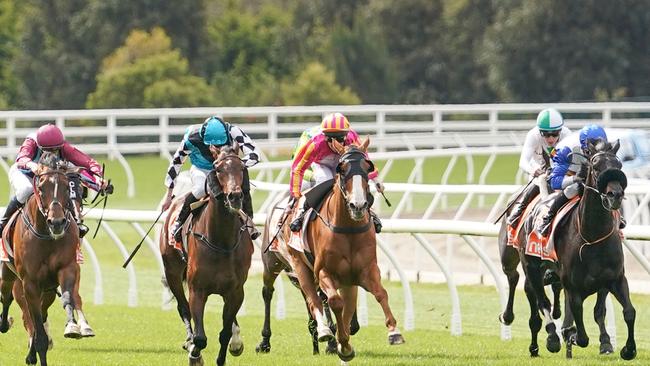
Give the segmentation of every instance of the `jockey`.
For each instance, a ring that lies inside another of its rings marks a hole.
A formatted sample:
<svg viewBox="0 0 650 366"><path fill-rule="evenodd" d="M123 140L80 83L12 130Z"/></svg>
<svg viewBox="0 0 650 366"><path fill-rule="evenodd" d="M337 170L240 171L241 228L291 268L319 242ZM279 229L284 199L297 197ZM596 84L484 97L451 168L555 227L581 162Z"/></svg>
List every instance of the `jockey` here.
<svg viewBox="0 0 650 366"><path fill-rule="evenodd" d="M574 136L561 142L557 148L557 153L553 160L553 169L550 176L550 184L552 189L557 190L562 190L555 198L543 219L538 231L540 235L547 236L553 219L559 209L571 199L580 193L580 186L585 178L579 175L583 166L587 162L586 158L588 143L607 142L607 136L605 130L599 125L591 124L583 127L580 131L578 141ZM625 224L621 217L620 228L624 228Z"/></svg>
<svg viewBox="0 0 650 366"><path fill-rule="evenodd" d="M0 222L0 234L14 212L23 206L27 200L34 192L33 183L33 178L39 167L39 162L43 152L48 151L56 152L62 159L76 166L86 168L81 173L85 184L96 190L106 190L108 183L103 178L103 172L99 163L73 146L65 140L62 132L56 125L47 124L40 127L36 132L28 135L22 144L20 148L14 164L10 168L9 175L10 183L14 189L15 195L10 201ZM82 196L80 182L73 179L70 183L71 187L70 197L75 204L73 204L73 212L79 228L79 235L81 239L88 232L88 228L83 222L81 216L81 208Z"/></svg>
<svg viewBox="0 0 650 366"><path fill-rule="evenodd" d="M161 209L167 210L171 204L174 185L175 180L188 155L191 161L190 174L193 188L186 197L172 230L176 242L181 243L181 228L191 211L191 204L206 196L206 182L208 173L213 169L212 164L214 160L210 151L210 146L220 147L226 145L232 145L236 142L245 154L243 160L246 168L250 168L259 162L260 152L249 136L238 127L227 122L216 116L212 116L206 119L202 124L189 126L168 168L164 184L168 187L166 198ZM243 212L248 216L246 224L249 230L250 237L254 240L260 235L252 221L253 213L248 169L244 169L244 175L242 189L244 195L243 204Z"/></svg>
<svg viewBox="0 0 650 366"><path fill-rule="evenodd" d="M531 179L535 178L539 176L544 176L535 184L530 184L525 191L521 193L520 198L515 204L507 220L508 225L515 228L523 212L532 199L538 195L540 191L539 182L545 182L545 166L547 165L544 158L544 152L551 158L555 155L555 147L560 141L571 133L570 129L564 126L564 121L562 116L556 109L550 108L542 110L538 115L536 125L527 133L524 145L520 156L519 165L520 169L528 173Z"/></svg>
<svg viewBox="0 0 650 366"><path fill-rule="evenodd" d="M335 113L325 116L320 125L320 131L307 140L297 150L293 158L290 179L290 193L293 201L292 206L301 197L302 191L334 178L340 156L334 149L331 143L335 140L346 146L352 144L360 145L359 136L350 126L348 119L342 113ZM305 208L302 204L295 215L290 227L292 231L297 232L301 228L305 212ZM374 182L377 191L384 192L383 184L377 180L378 173L376 170L368 174L369 179ZM381 231L382 224L376 214L370 209L370 215L372 219L377 233ZM304 180L305 173L309 168L313 168L313 183Z"/></svg>

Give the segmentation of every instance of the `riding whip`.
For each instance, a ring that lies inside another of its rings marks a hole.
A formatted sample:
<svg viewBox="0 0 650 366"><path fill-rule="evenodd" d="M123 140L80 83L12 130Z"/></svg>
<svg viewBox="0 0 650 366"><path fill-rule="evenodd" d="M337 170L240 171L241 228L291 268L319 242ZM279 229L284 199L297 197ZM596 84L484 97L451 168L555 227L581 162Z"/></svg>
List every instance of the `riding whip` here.
<svg viewBox="0 0 650 366"><path fill-rule="evenodd" d="M501 219L510 209L517 201L520 197L521 195L530 185L536 178L537 177L533 177L520 191L516 197L512 200L504 210L497 218L494 222L494 224L497 224Z"/></svg>
<svg viewBox="0 0 650 366"><path fill-rule="evenodd" d="M139 250L142 244L147 237L150 232L157 223L162 215L165 211L166 210L161 210L161 211L156 219L147 231L141 240L131 253L130 255L124 263L122 267L126 268L135 255Z"/></svg>

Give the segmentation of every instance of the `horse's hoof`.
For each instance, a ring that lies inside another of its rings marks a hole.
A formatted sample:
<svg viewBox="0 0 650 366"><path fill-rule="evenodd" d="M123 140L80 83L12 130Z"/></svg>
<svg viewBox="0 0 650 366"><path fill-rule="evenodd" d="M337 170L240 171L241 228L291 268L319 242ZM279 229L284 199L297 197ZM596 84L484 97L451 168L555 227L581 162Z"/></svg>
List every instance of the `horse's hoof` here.
<svg viewBox="0 0 650 366"><path fill-rule="evenodd" d="M92 328L88 327L81 327L81 333L82 337L95 337L95 334Z"/></svg>
<svg viewBox="0 0 650 366"><path fill-rule="evenodd" d="M36 365L37 362L36 355L28 355L25 360L26 364L29 365Z"/></svg>
<svg viewBox="0 0 650 366"><path fill-rule="evenodd" d="M631 347L626 346L621 349L620 354L621 358L625 360L631 360L635 358L637 353L636 349Z"/></svg>
<svg viewBox="0 0 650 366"><path fill-rule="evenodd" d="M6 325L3 327L4 326L0 326L0 333L6 333L12 327L14 320L12 316L9 316L7 319ZM4 323L3 322L1 316L0 319L0 324Z"/></svg>
<svg viewBox="0 0 650 366"><path fill-rule="evenodd" d="M326 326L323 327L318 329L318 342L329 342L329 341L334 339L334 336L330 328Z"/></svg>
<svg viewBox="0 0 650 366"><path fill-rule="evenodd" d="M79 325L72 322L70 322L65 326L64 337L67 338L78 339L82 337L81 332Z"/></svg>
<svg viewBox="0 0 650 366"><path fill-rule="evenodd" d="M556 353L560 351L561 347L560 339L559 338L556 333L552 333L547 337L547 341L546 346L547 350L552 353Z"/></svg>
<svg viewBox="0 0 650 366"><path fill-rule="evenodd" d="M189 366L204 366L204 362L202 356L203 355L200 355L196 357L189 355Z"/></svg>
<svg viewBox="0 0 650 366"><path fill-rule="evenodd" d="M584 337L580 337L579 335L577 336L576 337L576 343L579 347L584 348L586 348L589 344L589 337L585 335Z"/></svg>
<svg viewBox="0 0 650 366"><path fill-rule="evenodd" d="M269 353L271 349L270 343L262 342L256 346L256 353Z"/></svg>
<svg viewBox="0 0 650 366"><path fill-rule="evenodd" d="M399 331L395 331L388 334L388 343L391 345L399 345L405 343L405 340Z"/></svg>
<svg viewBox="0 0 650 366"><path fill-rule="evenodd" d="M504 315L504 313L500 313L502 314L499 314L499 321L503 324L507 326L511 325L514 319L514 313L511 317L510 315L507 319Z"/></svg>
<svg viewBox="0 0 650 366"><path fill-rule="evenodd" d="M244 344L242 343L240 343L238 348L233 348L233 344L231 343L229 347L229 351L232 356L234 357L238 357L239 356L243 353L244 349Z"/></svg>
<svg viewBox="0 0 650 366"><path fill-rule="evenodd" d="M355 356L355 352L352 346L350 344L350 351L348 354L344 354L341 349L341 347L340 343L337 347L337 354L340 359L344 362L348 362L352 360Z"/></svg>
<svg viewBox="0 0 650 366"><path fill-rule="evenodd" d="M610 344L612 343L604 343L600 345L600 354L603 355L608 355L613 353L613 346Z"/></svg>
<svg viewBox="0 0 650 366"><path fill-rule="evenodd" d="M529 348L530 356L533 357L538 357L539 355L539 347L536 345L531 345Z"/></svg>
<svg viewBox="0 0 650 366"><path fill-rule="evenodd" d="M333 339L330 341L329 341L325 350L325 353L330 355L335 354L337 354L337 342Z"/></svg>

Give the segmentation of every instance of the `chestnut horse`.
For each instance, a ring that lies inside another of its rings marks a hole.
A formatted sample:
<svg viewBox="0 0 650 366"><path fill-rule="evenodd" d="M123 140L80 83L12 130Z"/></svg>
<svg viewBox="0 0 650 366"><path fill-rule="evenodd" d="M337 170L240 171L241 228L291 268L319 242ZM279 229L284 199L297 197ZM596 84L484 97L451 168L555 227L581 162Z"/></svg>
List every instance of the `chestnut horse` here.
<svg viewBox="0 0 650 366"><path fill-rule="evenodd" d="M263 327L261 333L262 339L256 348L256 352L269 353L271 349L270 339L272 334L270 321L271 317L271 303L274 291L274 283L281 272L285 271L292 284L300 290L300 285L287 260L282 254L273 250L265 249L261 254L264 267L262 295L265 307ZM282 221L286 211L285 207L288 203L288 192L271 206L267 213L267 217L262 242L270 244L270 240L286 241L279 225L285 224L287 220ZM317 327L304 294L301 290L307 306L308 320L307 327L312 339L312 354L320 354ZM328 326L334 333L336 329L325 294L318 288L318 294L322 301ZM332 338L327 342L326 353L331 354L336 353L336 340ZM355 312L351 326L351 335L356 334L360 327Z"/></svg>
<svg viewBox="0 0 650 366"><path fill-rule="evenodd" d="M346 147L334 140L334 147L340 156L333 190L324 197L324 203L317 213L317 219L310 223L306 230L305 237L314 258L313 272L304 260L304 253L289 246L290 263L297 276L311 313L316 322L319 342L329 340L333 335L325 320L322 302L316 291L318 285L327 297L329 305L336 317L337 330L336 335L338 343L337 354L341 360L348 361L355 357L355 351L349 342L351 321L356 309L358 285L372 293L381 306L385 316L385 324L389 330L389 344L400 344L405 341L397 328L397 323L388 303L388 295L381 282L376 253L376 239L369 214L368 185L368 173L373 170L373 165L367 158L368 138L360 146L350 145Z"/></svg>
<svg viewBox="0 0 650 366"><path fill-rule="evenodd" d="M65 163L52 154L45 154L41 159L41 164L34 178L34 193L28 200L17 220L16 226L10 240L13 244L15 273L7 263L3 263L0 284L0 292L2 304L2 312L0 316L0 332L6 332L10 325L7 313L14 297L22 309L24 325L30 337L29 351L26 358L26 364L35 365L37 361L37 354L41 365L47 365L48 336L46 328L48 309L55 299L56 289L60 285L63 305L67 315L66 335L70 328L78 328L74 315L78 270L76 259L76 252L79 242L78 229L70 208L69 181Z"/></svg>
<svg viewBox="0 0 650 366"><path fill-rule="evenodd" d="M214 169L209 173L207 183L209 199L200 213L193 215L191 231L183 234L187 239L187 263L181 252L168 244L169 230L173 224L172 215L167 216L161 235L159 244L164 265L167 284L177 300L177 310L186 327L187 337L184 346L189 352L189 365L203 365L201 351L208 345L203 322L205 305L209 294L218 294L223 297L224 303L222 316L223 326L219 336L220 348L216 361L217 365L225 365L227 347L233 356L241 355L244 346L240 336L240 329L236 319L236 315L244 300L244 284L247 278L253 251L253 244L246 227L240 216L243 194L241 188L243 180L244 164L238 155L238 147L224 146L220 150L212 149L215 160L213 164ZM183 201L182 197L174 202L169 212L179 209ZM187 280L189 292L189 304L183 289L183 279Z"/></svg>

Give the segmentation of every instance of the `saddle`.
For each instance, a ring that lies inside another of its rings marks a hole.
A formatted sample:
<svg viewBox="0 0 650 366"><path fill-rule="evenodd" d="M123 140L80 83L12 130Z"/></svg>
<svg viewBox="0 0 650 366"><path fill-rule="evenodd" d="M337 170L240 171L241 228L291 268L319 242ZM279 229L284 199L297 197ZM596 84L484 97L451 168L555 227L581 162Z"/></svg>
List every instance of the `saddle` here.
<svg viewBox="0 0 650 366"><path fill-rule="evenodd" d="M552 222L548 237L540 237L537 232L536 228L540 226L542 219L549 209L554 195L551 195L541 204L537 206L532 214L533 216L531 220L525 220L526 229L528 233L526 243L525 254L537 257L554 262L557 262L557 255L554 246L554 234L557 227L564 224L568 219L570 214L577 205L581 196L576 196L559 209Z"/></svg>
<svg viewBox="0 0 650 366"><path fill-rule="evenodd" d="M0 247L0 262L7 262L13 264L14 261L13 244L12 240L18 216L22 213L22 208L16 211L11 217L7 223L2 233L0 233L0 241L2 245Z"/></svg>

